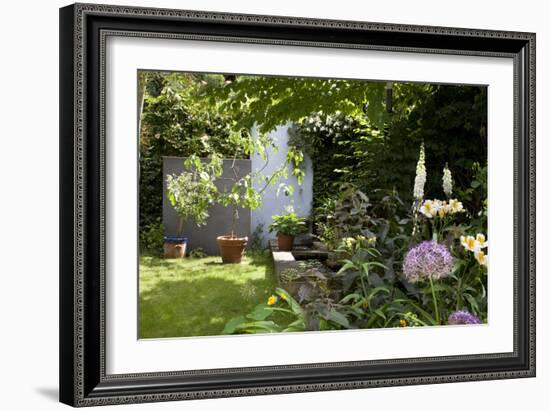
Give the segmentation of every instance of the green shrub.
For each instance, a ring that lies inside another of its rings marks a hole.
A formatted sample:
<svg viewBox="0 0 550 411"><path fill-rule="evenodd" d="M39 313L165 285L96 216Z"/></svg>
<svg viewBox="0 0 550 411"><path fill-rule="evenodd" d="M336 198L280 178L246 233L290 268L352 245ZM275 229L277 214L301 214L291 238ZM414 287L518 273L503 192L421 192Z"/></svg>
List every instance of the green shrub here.
<svg viewBox="0 0 550 411"><path fill-rule="evenodd" d="M293 236L301 233L306 231L306 225L305 218L298 217L296 213L292 211L283 214L277 215L272 215L273 221L271 225L270 223L269 230L271 232L275 232L278 234Z"/></svg>
<svg viewBox="0 0 550 411"><path fill-rule="evenodd" d="M164 235L164 227L159 218L156 222L149 224L141 229L139 234L140 238L140 249L141 253L153 256L158 256L162 255L163 251Z"/></svg>
<svg viewBox="0 0 550 411"><path fill-rule="evenodd" d="M194 249L189 252L189 257L192 258L204 258L208 257L208 254L200 247Z"/></svg>

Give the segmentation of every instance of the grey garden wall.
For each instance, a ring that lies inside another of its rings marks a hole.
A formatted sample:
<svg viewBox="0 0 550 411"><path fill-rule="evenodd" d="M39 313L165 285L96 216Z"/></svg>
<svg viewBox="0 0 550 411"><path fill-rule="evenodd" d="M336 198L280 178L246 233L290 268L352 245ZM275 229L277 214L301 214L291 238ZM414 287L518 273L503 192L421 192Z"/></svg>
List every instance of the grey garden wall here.
<svg viewBox="0 0 550 411"><path fill-rule="evenodd" d="M272 215L283 213L287 205L292 205L299 216L309 217L311 213L313 194L312 190L313 180L313 173L311 160L306 156L304 160L305 170L305 175L302 185L298 185L297 179L291 176L278 182L293 185L294 193L290 196L285 196L282 192L277 193L279 184L267 188L262 194L263 206L255 210L241 209L240 216L237 226L237 235L250 236L258 227L262 228L259 234L263 245L267 246L269 239L275 238L275 234L269 233L267 228L272 221ZM216 236L230 233L231 217L231 209L213 205L210 209L210 216L206 225L198 228L191 220L184 225L183 235L188 238L188 250L199 247L203 248L210 255L219 255ZM163 207L163 222L165 226L165 235L177 235L178 218L166 196L166 175L174 173L181 173L184 168L183 163L185 159L180 157L165 157L163 163L164 186ZM269 175L285 161L288 147L288 131L289 127L285 125L270 133L278 148L277 152L271 149L267 150L270 160L263 173ZM264 162L259 155L253 155L250 160L236 160L242 176L252 170L259 170L264 166ZM222 177L230 177L230 164L233 160L224 160L224 173ZM222 190L228 182L219 178L215 184ZM252 134L257 137L257 131L253 128ZM257 187L258 183L254 180L253 184Z"/></svg>
<svg viewBox="0 0 550 411"><path fill-rule="evenodd" d="M183 236L188 238L188 250L200 247L206 251L209 255L219 255L218 246L216 240L217 236L226 234L230 234L231 228L232 215L231 208L226 208L216 204L210 207L209 213L210 215L206 225L199 227L191 220L184 224L183 231ZM163 182L163 222L165 229L165 235L170 236L177 235L177 228L179 219L177 214L171 205L166 195L166 176L170 174L180 174L184 169L184 164L185 158L179 157L163 157L163 173L164 177ZM249 209L239 209L239 219L237 223L236 234L240 236L250 236L251 230L251 213ZM247 159L235 160L239 175L245 175L251 171L251 161ZM228 177L233 175L230 170L232 159L223 161L224 167L222 177ZM230 183L228 180L218 179L215 184L222 192Z"/></svg>
<svg viewBox="0 0 550 411"><path fill-rule="evenodd" d="M272 221L272 215L283 213L287 205L292 205L299 216L306 217L310 216L312 208L313 193L312 189L313 185L313 176L312 163L309 157L305 156L304 160L305 174L302 185L298 185L297 178L290 175L287 179L280 180L279 183L285 183L294 186L294 193L290 196L285 196L282 192L277 195L278 184L272 187L268 187L262 195L263 203L262 207L251 212L252 219L251 224L251 229L253 233L259 225L263 227L260 235L265 247L269 239L275 238L275 234L269 233L267 228ZM275 141L278 148L277 153L272 149L267 150L271 161L263 172L269 175L285 161L288 148L288 131L289 127L287 125L279 127L269 134ZM251 158L253 170L259 170L265 164L259 155L255 155ZM253 128L252 135L257 136L257 131Z"/></svg>

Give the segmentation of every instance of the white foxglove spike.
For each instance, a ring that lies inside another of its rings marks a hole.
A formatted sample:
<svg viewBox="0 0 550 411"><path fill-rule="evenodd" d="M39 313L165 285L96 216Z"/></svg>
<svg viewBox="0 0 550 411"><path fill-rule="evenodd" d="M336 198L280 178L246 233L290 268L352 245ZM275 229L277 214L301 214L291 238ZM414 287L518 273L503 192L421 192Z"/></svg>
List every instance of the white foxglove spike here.
<svg viewBox="0 0 550 411"><path fill-rule="evenodd" d="M425 157L424 144L422 143L420 147L419 157L416 169L416 173L415 182L414 186L413 193L414 198L418 200L422 200L424 196L424 187L426 180L427 175L425 165Z"/></svg>
<svg viewBox="0 0 550 411"><path fill-rule="evenodd" d="M447 197L450 198L452 194L453 185L452 182L452 177L451 172L447 165L446 164L443 170L443 175L442 182L443 190Z"/></svg>

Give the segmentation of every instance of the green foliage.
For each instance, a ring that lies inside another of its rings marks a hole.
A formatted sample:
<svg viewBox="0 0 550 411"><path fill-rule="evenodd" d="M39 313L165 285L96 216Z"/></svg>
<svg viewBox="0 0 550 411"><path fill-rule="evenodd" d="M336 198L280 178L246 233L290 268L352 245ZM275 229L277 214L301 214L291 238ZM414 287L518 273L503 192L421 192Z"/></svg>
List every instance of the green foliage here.
<svg viewBox="0 0 550 411"><path fill-rule="evenodd" d="M483 321L487 321L487 271L475 259L472 253L468 253L463 250L456 249L457 258L453 278L449 281L453 285L450 287L443 287L445 301L451 312L452 311L465 309L476 315Z"/></svg>
<svg viewBox="0 0 550 411"><path fill-rule="evenodd" d="M149 224L141 229L139 234L140 236L140 253L153 256L159 256L163 253L164 233L164 227L159 218L157 221Z"/></svg>
<svg viewBox="0 0 550 411"><path fill-rule="evenodd" d="M265 249L265 245L263 239L263 234L264 224L260 223L256 227L252 233L250 239L248 248L250 253L257 253L261 252Z"/></svg>
<svg viewBox="0 0 550 411"><path fill-rule="evenodd" d="M226 326L225 333L287 332L292 331L310 331L329 330L353 328L348 319L350 312L348 305L339 303L341 292L341 283L337 275L315 260L299 261L299 267L289 268L281 273L281 279L285 289L277 288L276 293L269 298L267 304L259 304L252 313L232 319Z"/></svg>
<svg viewBox="0 0 550 411"><path fill-rule="evenodd" d="M214 151L226 157L234 155L234 149L228 141L228 137L232 123L231 119L220 114L215 108L203 105L197 97L204 75L139 71L139 75L143 93L143 105L141 117L140 142L140 163L139 186L140 200L139 205L140 239L145 239L144 234L148 226L162 219L163 180L162 167L162 156L174 156L187 157L194 154L203 158Z"/></svg>
<svg viewBox="0 0 550 411"><path fill-rule="evenodd" d="M204 225L209 215L208 208L211 204L213 194L216 189L211 175L206 172L187 172L185 171L178 175L168 175L166 183L167 189L167 195L170 203L180 217L179 234L181 234L182 223L186 221L188 218L192 218L198 226Z"/></svg>
<svg viewBox="0 0 550 411"><path fill-rule="evenodd" d="M348 170L354 165L353 153L341 143L355 139L355 131L359 125L359 121L354 117L345 115L341 112L330 114L325 114L321 112L317 112L308 116L299 123L295 123L289 130L289 146L294 146L309 156L312 161L313 172L314 176L313 183L313 206L315 210L333 200L330 193L339 190L340 185L354 180Z"/></svg>
<svg viewBox="0 0 550 411"><path fill-rule="evenodd" d="M387 268L379 261L381 254L376 248L370 246L369 241L362 236L358 236L354 239L350 238L344 243L343 248L346 252L352 255L350 259L343 260L343 266L337 273L343 275L343 281L345 289L349 289L351 284L358 278L359 288L365 298L368 296L367 285L369 282L369 275L374 267L385 269Z"/></svg>
<svg viewBox="0 0 550 411"><path fill-rule="evenodd" d="M487 157L486 128L487 120L486 87L396 83L393 86L393 112L389 115L384 115L385 123L381 123L357 110L351 114L333 111L313 112L295 124L291 143L299 147L312 158L314 176L314 208L320 206L328 195L343 183L352 183L363 191L374 195L377 188L395 189L406 203L412 201L412 190L419 145L424 141L426 151L428 179L425 193L429 197L442 197L441 180L443 167L447 163L452 170L455 183L459 190L469 187L472 179L472 167L475 162L485 164ZM466 208L479 209L478 199L463 198Z"/></svg>
<svg viewBox="0 0 550 411"><path fill-rule="evenodd" d="M189 252L189 257L192 258L204 258L208 257L208 254L200 247L194 249Z"/></svg>
<svg viewBox="0 0 550 411"><path fill-rule="evenodd" d="M472 175L472 179L470 185L459 189L457 195L470 205L473 215L470 223L473 228L477 228L478 233L486 231L487 223L487 195L488 191L487 178L487 163L482 167L480 163L474 162L471 169Z"/></svg>
<svg viewBox="0 0 550 411"><path fill-rule="evenodd" d="M372 202L364 193L346 186L334 206L326 207L329 222L340 221L336 224L342 227L342 233L355 233L354 236L340 237L336 251L340 256L342 265L337 274L318 262L301 262L298 267L286 269L280 275L280 280L285 289L301 307L300 323L304 331L352 328L372 328L438 325L447 323L447 319L456 310L466 310L478 316L484 323L487 319L487 270L474 257L474 252L465 250L459 241L462 235L478 233L477 228L468 224L472 218L471 213L463 223L448 225L443 229L448 235L443 239L456 261L451 277L418 284L409 283L401 274L404 255L413 244L410 210L401 200L395 191L380 193L382 199ZM262 328L248 322L246 315L230 325L245 324L244 328L232 330L236 332L266 332ZM269 332L280 332L286 328L278 320L271 323ZM431 231L422 231L417 241L431 239ZM422 237L423 232L427 232L427 237Z"/></svg>
<svg viewBox="0 0 550 411"><path fill-rule="evenodd" d="M337 233L337 238L349 237L361 234L368 228L371 223L371 217L368 212L371 205L366 194L350 185L343 185L336 200L334 214L328 217L334 226Z"/></svg>
<svg viewBox="0 0 550 411"><path fill-rule="evenodd" d="M292 298L288 292L280 288L275 288L276 296L272 295L269 299L267 304L258 304L251 313L244 316L235 317L226 323L223 334L244 334L265 333L282 332L305 331L305 323L304 312L300 305Z"/></svg>
<svg viewBox="0 0 550 411"><path fill-rule="evenodd" d="M339 240L337 233L338 229L333 223L333 216L335 212L336 204L336 199L328 197L315 209L314 223L316 235L314 234L325 246L329 250L335 249Z"/></svg>
<svg viewBox="0 0 550 411"><path fill-rule="evenodd" d="M294 211L290 211L283 214L277 215L272 215L273 222L270 224L269 229L270 232L276 232L277 234L281 234L293 236L306 231L306 222L305 218L299 217Z"/></svg>
<svg viewBox="0 0 550 411"><path fill-rule="evenodd" d="M273 170L269 175L265 171L270 161L268 149L277 150L276 140L265 134L261 134L254 138L249 133L233 132L229 137L235 150L233 160L230 166L231 171L228 177L223 177L230 183L221 192L212 182L221 177L222 173L222 158L216 151L211 154L208 161L201 161L199 157L193 154L185 162L186 168L193 168L201 178L200 183L209 186L208 199L218 203L225 207L232 207L233 213L231 234L233 236L239 215L237 209L242 208L258 209L262 204L262 194L268 187L277 185L281 178L289 176L289 168L293 168L292 175L296 176L300 184L304 174L298 167L303 160L302 153L294 149L288 149L285 161ZM246 156L259 155L264 162L262 166L244 175L239 175L235 162L239 154ZM282 183L278 187L288 193L293 193L293 186Z"/></svg>
<svg viewBox="0 0 550 411"><path fill-rule="evenodd" d="M365 115L364 108L368 116L381 125L386 117L383 103L384 83L368 82L357 80L255 76L237 76L234 81L224 83L221 87L217 84L203 88L204 97L213 104L218 104L221 111L232 116L240 127L249 129L258 124L261 132L268 132L289 122L296 122L300 121L313 112L335 113L340 112L346 115Z"/></svg>

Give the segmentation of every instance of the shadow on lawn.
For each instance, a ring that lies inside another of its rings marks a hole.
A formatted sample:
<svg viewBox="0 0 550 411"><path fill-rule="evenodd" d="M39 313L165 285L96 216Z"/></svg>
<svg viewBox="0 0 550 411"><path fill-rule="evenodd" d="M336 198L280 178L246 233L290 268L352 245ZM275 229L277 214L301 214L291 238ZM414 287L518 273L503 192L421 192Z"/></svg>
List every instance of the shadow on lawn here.
<svg viewBox="0 0 550 411"><path fill-rule="evenodd" d="M254 262L250 259L248 265L261 265L265 267L265 275L261 278L250 278L238 282L238 278L224 279L222 274L214 277L190 275L183 277L170 277L158 279L151 289L140 293L140 325L139 334L140 338L157 338L220 335L226 323L232 318L251 312L258 303L265 302L273 291L275 283L274 275L264 257L263 262L258 261ZM222 266L221 262L206 262L203 264L213 267ZM155 266L173 267L170 263L158 261ZM251 267L244 265L242 275L246 276Z"/></svg>

